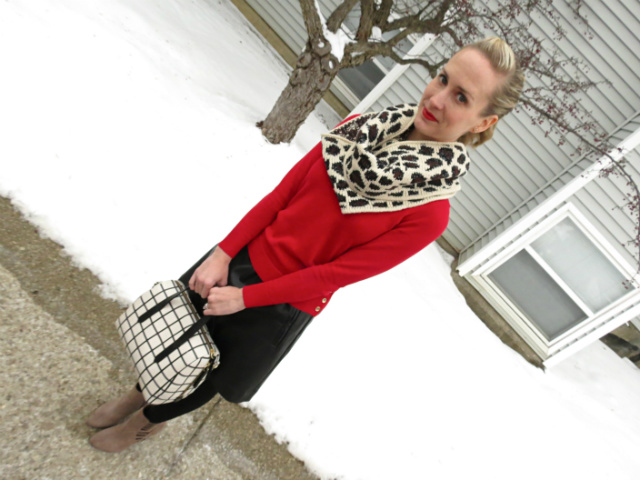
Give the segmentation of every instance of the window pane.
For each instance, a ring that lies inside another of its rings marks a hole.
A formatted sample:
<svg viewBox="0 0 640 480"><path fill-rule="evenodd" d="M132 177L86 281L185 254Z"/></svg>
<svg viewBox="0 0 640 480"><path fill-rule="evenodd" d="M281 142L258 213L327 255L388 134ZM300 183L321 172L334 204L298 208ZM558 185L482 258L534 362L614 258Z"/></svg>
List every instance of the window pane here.
<svg viewBox="0 0 640 480"><path fill-rule="evenodd" d="M586 315L533 258L523 249L491 273L489 277L505 294L532 322L548 340L552 340L585 319Z"/></svg>
<svg viewBox="0 0 640 480"><path fill-rule="evenodd" d="M577 226L571 219L565 218L552 229L533 242L531 246L555 272L573 291L584 302L595 312L600 310L624 295L627 291L622 282L626 279L621 273Z"/></svg>
<svg viewBox="0 0 640 480"><path fill-rule="evenodd" d="M372 90L385 75L375 64L373 61L369 60L362 65L357 67L353 67L342 69L338 74L339 78L344 82L357 97L361 100Z"/></svg>

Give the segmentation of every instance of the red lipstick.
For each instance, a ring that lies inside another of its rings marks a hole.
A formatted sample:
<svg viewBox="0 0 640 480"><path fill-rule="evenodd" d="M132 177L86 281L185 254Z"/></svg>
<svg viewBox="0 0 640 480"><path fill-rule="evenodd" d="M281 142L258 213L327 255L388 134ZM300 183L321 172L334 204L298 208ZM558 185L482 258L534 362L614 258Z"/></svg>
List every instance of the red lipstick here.
<svg viewBox="0 0 640 480"><path fill-rule="evenodd" d="M437 123L438 122L436 118L428 111L426 107L424 107L422 113L423 117L427 120L432 121Z"/></svg>

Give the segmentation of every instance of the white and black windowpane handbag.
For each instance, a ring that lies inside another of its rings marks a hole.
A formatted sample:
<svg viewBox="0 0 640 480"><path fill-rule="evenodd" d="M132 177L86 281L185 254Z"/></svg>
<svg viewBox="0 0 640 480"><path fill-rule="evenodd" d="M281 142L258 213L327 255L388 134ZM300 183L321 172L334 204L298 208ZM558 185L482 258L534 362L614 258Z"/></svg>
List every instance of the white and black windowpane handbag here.
<svg viewBox="0 0 640 480"><path fill-rule="evenodd" d="M120 335L134 364L145 400L150 404L162 404L176 401L189 395L204 381L207 373L219 365L220 354L205 325L207 317L201 318L190 300L185 287L180 281L171 280L157 283L133 302L117 320L116 325Z"/></svg>

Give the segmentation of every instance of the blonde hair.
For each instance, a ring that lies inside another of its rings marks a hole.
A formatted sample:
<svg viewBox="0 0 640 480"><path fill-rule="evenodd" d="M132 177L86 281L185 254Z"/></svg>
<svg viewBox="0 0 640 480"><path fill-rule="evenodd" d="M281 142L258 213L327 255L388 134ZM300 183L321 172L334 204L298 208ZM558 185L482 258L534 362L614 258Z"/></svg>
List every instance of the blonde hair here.
<svg viewBox="0 0 640 480"><path fill-rule="evenodd" d="M499 119L506 115L516 106L524 86L524 74L512 49L505 41L497 37L488 37L480 41L465 46L461 49L473 48L481 52L489 61L494 70L498 73L505 75L501 85L497 87L492 96L482 116L497 115ZM484 131L479 133L467 132L457 140L469 146L476 147L486 142L492 138L497 122Z"/></svg>

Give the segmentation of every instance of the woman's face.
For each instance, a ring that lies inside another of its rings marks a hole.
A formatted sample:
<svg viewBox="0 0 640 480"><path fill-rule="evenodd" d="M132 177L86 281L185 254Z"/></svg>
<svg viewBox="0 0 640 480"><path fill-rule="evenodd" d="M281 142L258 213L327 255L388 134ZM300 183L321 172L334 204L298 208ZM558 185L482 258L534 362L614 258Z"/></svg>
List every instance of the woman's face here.
<svg viewBox="0 0 640 480"><path fill-rule="evenodd" d="M487 106L493 93L503 79L503 75L497 73L483 54L476 49L466 48L455 54L443 68L436 78L428 84L419 103L417 116L414 122L415 129L409 137L413 140L430 140L444 142L453 142L469 131L478 133L487 129L499 119L496 115L485 116L481 114Z"/></svg>

